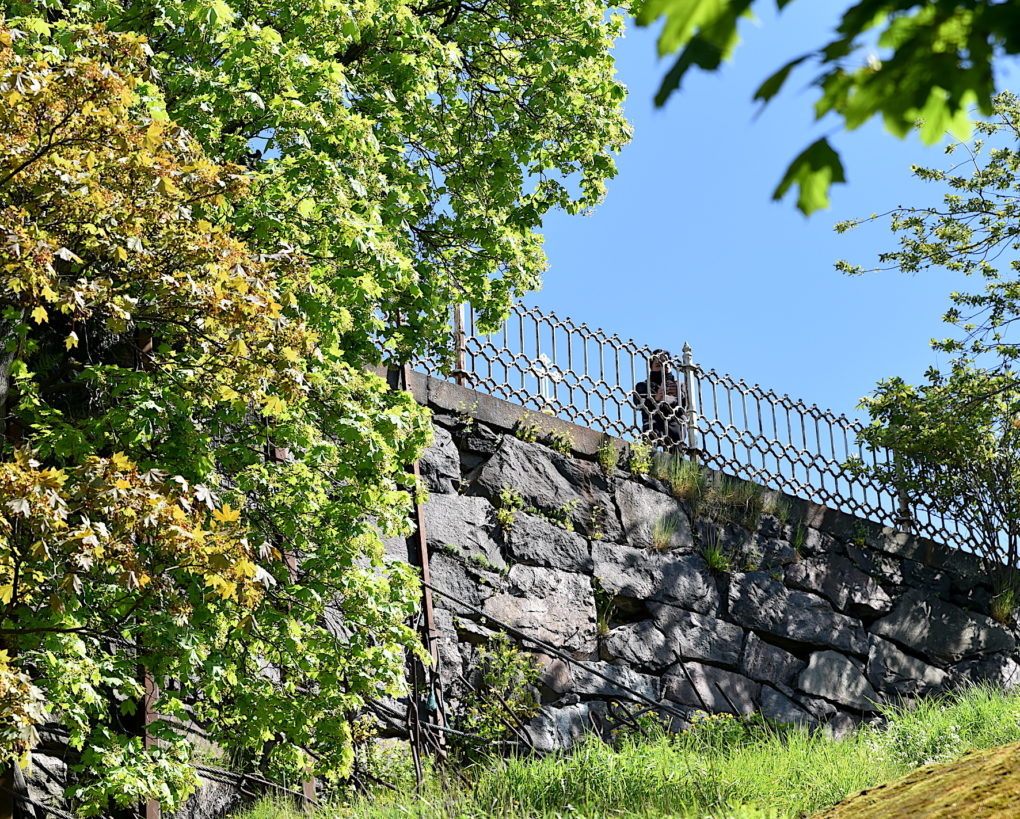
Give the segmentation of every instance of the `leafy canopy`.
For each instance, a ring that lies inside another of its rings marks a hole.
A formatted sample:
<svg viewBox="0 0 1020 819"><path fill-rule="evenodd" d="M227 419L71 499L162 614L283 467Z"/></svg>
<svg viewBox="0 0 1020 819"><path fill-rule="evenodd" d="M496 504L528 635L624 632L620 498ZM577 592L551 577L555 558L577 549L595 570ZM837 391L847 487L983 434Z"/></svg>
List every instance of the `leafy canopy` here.
<svg viewBox="0 0 1020 819"><path fill-rule="evenodd" d="M778 94L797 67L814 64L816 72L811 83L819 90L814 109L817 120L834 113L850 131L879 115L890 132L903 139L920 121L919 135L928 145L940 141L947 131L968 139L971 108L990 116L995 89L993 59L1020 53L1020 6L994 0L856 0L836 19L834 39L814 50L794 57L761 83L753 98L765 105ZM715 72L739 44L738 25L741 18L752 16L755 0L642 0L635 13L641 26L666 18L657 44L660 56L680 52L661 84L655 101L662 106L679 87L692 67ZM846 180L840 157L824 137L794 159L773 195L779 200L794 183L799 187L798 208L807 215L827 205L830 185ZM776 0L776 7L782 11L793 0Z"/></svg>
<svg viewBox="0 0 1020 819"><path fill-rule="evenodd" d="M426 445L429 427L421 410L366 369L380 361L447 354L449 306L468 299L495 321L513 296L536 286L545 264L538 229L550 208L582 211L599 202L627 132L609 50L622 25L597 3L542 0L415 4L394 0L282 2L8 2L0 45L0 232L3 254L0 390L7 431L0 468L0 681L4 686L3 758L23 758L43 708L66 727L80 753L72 789L77 811L92 816L148 797L176 807L194 785L186 746L163 720L151 727L163 742L146 750L138 735L139 665L164 684L158 710L169 719L188 711L240 762L283 776L343 777L351 765L351 721L368 698L402 692L405 655L421 649L406 621L418 597L411 571L384 562L379 535L401 533L409 504L405 467Z"/></svg>
<svg viewBox="0 0 1020 819"><path fill-rule="evenodd" d="M933 342L933 347L951 357L944 371L930 369L923 384L914 387L898 377L884 381L864 403L873 420L864 437L872 448L889 448L898 458L896 464L876 469L881 479L906 489L911 497L924 499L927 506L965 524L974 535L977 549L994 564L1020 569L1020 384L1015 363L1020 353L1014 330L1020 316L1020 156L1016 146L1020 131L1020 98L1002 93L993 100L995 118L974 125L981 138L948 147L946 155L960 159L949 171L915 167L917 177L944 189L941 206L896 209L890 215L892 230L899 235L900 248L880 256L881 267L914 274L937 266L979 281L980 289L954 292L944 320L956 329L953 335ZM862 273L862 269L840 261L838 268L850 273ZM847 230L873 218L840 224L836 229Z"/></svg>

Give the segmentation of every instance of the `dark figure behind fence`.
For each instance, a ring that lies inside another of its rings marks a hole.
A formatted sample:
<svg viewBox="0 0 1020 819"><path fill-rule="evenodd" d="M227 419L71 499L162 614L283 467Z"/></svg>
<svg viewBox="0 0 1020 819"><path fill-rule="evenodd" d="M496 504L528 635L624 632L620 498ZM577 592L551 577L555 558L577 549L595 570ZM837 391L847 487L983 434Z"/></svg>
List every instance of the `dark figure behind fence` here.
<svg viewBox="0 0 1020 819"><path fill-rule="evenodd" d="M657 444L672 447L683 444L688 403L683 383L677 379L672 367L670 354L663 350L656 350L650 355L648 380L637 383L632 394L632 401L642 414L642 430Z"/></svg>

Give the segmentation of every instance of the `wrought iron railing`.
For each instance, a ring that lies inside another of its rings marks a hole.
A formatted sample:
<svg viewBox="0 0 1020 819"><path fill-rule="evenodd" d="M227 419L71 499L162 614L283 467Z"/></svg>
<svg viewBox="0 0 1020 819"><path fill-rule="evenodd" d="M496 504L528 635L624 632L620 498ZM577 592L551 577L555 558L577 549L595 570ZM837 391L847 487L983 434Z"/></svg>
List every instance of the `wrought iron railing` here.
<svg viewBox="0 0 1020 819"><path fill-rule="evenodd" d="M417 366L475 389L622 439L642 436L659 446L677 449L722 472L823 505L973 551L979 545L973 528L946 516L919 499L907 499L892 486L847 467L854 458L866 464L889 464L890 453L868 451L860 441L861 422L695 364L689 344L677 356L552 314L515 303L499 330L490 334L479 333L471 306L454 309L455 359L452 369L421 361ZM656 369L662 374L653 382L650 373Z"/></svg>

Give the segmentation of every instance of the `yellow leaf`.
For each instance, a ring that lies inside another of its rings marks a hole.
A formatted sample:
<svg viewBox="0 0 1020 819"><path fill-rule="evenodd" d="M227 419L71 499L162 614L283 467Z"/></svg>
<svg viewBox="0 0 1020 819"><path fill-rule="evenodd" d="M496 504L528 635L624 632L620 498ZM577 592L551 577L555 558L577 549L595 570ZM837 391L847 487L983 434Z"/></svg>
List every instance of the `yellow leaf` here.
<svg viewBox="0 0 1020 819"><path fill-rule="evenodd" d="M225 523L235 522L239 520L240 516L240 511L232 508L229 504L224 504L221 510L214 510L212 514L215 519L220 522Z"/></svg>
<svg viewBox="0 0 1020 819"><path fill-rule="evenodd" d="M243 338L239 337L231 341L227 348L227 352L233 355L240 357L246 356L248 352L248 348Z"/></svg>
<svg viewBox="0 0 1020 819"><path fill-rule="evenodd" d="M31 315L37 324L41 324L48 321L48 313L41 305L34 308Z"/></svg>
<svg viewBox="0 0 1020 819"><path fill-rule="evenodd" d="M68 351L77 346L79 341L77 334L73 331L71 331L65 340L65 347Z"/></svg>
<svg viewBox="0 0 1020 819"><path fill-rule="evenodd" d="M116 247L116 254L117 258L121 261L126 261L128 257L127 250L123 247Z"/></svg>
<svg viewBox="0 0 1020 819"><path fill-rule="evenodd" d="M13 595L13 585L6 585L0 586L0 603L7 604L11 602Z"/></svg>
<svg viewBox="0 0 1020 819"><path fill-rule="evenodd" d="M131 488L131 484L127 479L120 478L114 484L115 488L122 490L126 490Z"/></svg>
<svg viewBox="0 0 1020 819"><path fill-rule="evenodd" d="M56 301L58 299L58 295L49 285L45 285L41 292L42 297L51 303Z"/></svg>
<svg viewBox="0 0 1020 819"><path fill-rule="evenodd" d="M126 471L134 467L134 463L122 452L117 452L110 457L110 462L113 467L119 471Z"/></svg>
<svg viewBox="0 0 1020 819"><path fill-rule="evenodd" d="M265 397L264 406L264 410L268 415L277 416L286 411L287 405L283 399L276 395L269 395Z"/></svg>

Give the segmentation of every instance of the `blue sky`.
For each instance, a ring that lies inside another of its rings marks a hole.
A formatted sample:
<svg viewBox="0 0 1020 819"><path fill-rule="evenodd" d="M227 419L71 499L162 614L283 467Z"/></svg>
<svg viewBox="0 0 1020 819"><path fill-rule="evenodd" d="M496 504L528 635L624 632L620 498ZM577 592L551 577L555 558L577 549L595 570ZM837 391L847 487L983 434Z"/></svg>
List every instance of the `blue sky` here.
<svg viewBox="0 0 1020 819"><path fill-rule="evenodd" d="M542 291L529 297L528 302L649 345L677 351L689 340L698 363L841 412L854 413L857 402L882 378L898 374L916 381L938 358L928 339L949 334L940 319L951 291L968 285L940 271L909 277L892 272L850 278L833 270L836 259L873 267L879 252L896 247L886 221L839 236L832 228L837 221L886 211L898 205L921 205L940 202L941 190L912 179L911 163L949 167L942 146L926 147L915 136L900 142L874 122L852 133L839 133L835 122L813 123L810 72L793 76L786 89L759 118L751 98L759 83L788 59L827 41L842 3L792 3L779 18L773 14L744 26L744 39L733 60L716 75L692 74L665 109L655 109L651 100L669 61L656 59L654 31L631 27L617 49L619 77L630 88L626 111L634 126L634 140L622 153L605 203L590 217L552 215L543 226L550 265ZM848 184L833 189L832 208L805 219L790 201L771 202L771 193L790 159L819 136L830 133L847 169Z"/></svg>

